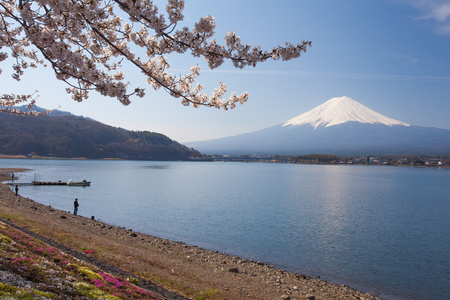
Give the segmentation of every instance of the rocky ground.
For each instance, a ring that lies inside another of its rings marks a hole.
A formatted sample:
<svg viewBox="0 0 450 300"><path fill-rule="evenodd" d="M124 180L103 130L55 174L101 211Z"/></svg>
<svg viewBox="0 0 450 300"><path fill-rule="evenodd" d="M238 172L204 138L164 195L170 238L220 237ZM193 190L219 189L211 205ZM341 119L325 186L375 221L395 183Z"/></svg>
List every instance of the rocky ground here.
<svg viewBox="0 0 450 300"><path fill-rule="evenodd" d="M20 195L16 197L8 185L0 183L0 218L9 224L31 235L33 234L44 242L99 268L104 272L125 278L139 278L139 287L153 292L166 299L350 299L380 299L371 295L363 293L342 285L336 285L300 274L291 273L257 261L248 260L218 252L211 251L179 242L167 240L136 232L131 229L111 226L102 222L78 216L37 203ZM0 173L6 176L12 172L21 171L2 169ZM5 176L1 181L9 179Z"/></svg>

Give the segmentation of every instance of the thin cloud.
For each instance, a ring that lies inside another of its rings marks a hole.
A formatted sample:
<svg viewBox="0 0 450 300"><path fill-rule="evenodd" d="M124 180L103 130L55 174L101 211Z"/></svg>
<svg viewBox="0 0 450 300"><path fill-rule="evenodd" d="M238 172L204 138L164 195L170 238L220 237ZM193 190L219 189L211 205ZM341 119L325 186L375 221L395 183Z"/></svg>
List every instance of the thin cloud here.
<svg viewBox="0 0 450 300"><path fill-rule="evenodd" d="M450 35L450 3L446 0L417 0L415 1L404 1L404 3L414 5L419 12L419 16L414 18L420 20L429 20L433 21L439 34Z"/></svg>
<svg viewBox="0 0 450 300"><path fill-rule="evenodd" d="M417 64L421 62L420 59L410 57L404 54L392 53L391 52L390 56L397 59L405 62L409 64Z"/></svg>
<svg viewBox="0 0 450 300"><path fill-rule="evenodd" d="M331 73L325 72L303 72L302 75L307 76L328 77L335 78L360 79L367 79L390 80L396 80L419 81L450 81L450 77L438 76L415 76L403 75L381 74L357 73L337 73L329 72Z"/></svg>
<svg viewBox="0 0 450 300"><path fill-rule="evenodd" d="M312 77L335 78L360 79L396 80L419 81L450 81L450 76L432 76L410 75L403 75L381 74L359 73L349 73L327 72L294 71L280 71L276 70L268 71L237 70L213 70L205 69L200 73L209 73L236 74L240 74L272 76L293 76Z"/></svg>
<svg viewBox="0 0 450 300"><path fill-rule="evenodd" d="M419 1L422 2L420 6L424 8L429 11L422 17L428 19L433 19L439 22L447 22L450 18L450 3L439 3L442 1L432 1L428 0L430 1Z"/></svg>
<svg viewBox="0 0 450 300"><path fill-rule="evenodd" d="M450 35L450 24L443 26L440 27L440 31L441 33L446 35Z"/></svg>

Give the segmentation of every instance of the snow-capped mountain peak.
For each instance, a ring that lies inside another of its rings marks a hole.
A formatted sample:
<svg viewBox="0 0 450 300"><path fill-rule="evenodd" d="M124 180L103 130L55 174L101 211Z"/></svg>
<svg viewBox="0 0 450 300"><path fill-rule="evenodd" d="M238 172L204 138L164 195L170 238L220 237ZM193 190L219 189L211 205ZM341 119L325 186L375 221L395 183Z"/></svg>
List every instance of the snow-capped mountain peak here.
<svg viewBox="0 0 450 300"><path fill-rule="evenodd" d="M282 126L297 126L310 124L313 128L322 127L320 126L328 127L348 122L355 122L375 124L383 124L388 126L397 125L409 126L411 125L388 117L374 111L352 99L344 96L345 97L336 97L331 99L319 106L309 111L291 119L285 122Z"/></svg>

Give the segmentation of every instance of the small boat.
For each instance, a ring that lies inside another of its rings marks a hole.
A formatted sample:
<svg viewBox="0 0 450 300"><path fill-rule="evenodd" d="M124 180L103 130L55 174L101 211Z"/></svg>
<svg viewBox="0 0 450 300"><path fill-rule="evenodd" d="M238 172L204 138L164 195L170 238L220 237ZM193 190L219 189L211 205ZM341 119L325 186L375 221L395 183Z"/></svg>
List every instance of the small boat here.
<svg viewBox="0 0 450 300"><path fill-rule="evenodd" d="M82 181L75 181L69 180L67 183L68 186L90 186L91 182L89 181L84 180Z"/></svg>

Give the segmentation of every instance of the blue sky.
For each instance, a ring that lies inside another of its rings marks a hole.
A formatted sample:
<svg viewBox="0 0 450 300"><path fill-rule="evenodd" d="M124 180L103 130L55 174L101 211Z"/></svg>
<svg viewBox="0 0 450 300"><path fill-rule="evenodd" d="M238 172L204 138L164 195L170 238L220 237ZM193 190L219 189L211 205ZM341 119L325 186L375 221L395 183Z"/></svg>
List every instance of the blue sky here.
<svg viewBox="0 0 450 300"><path fill-rule="evenodd" d="M312 40L312 47L298 59L286 62L274 61L263 63L254 68L236 69L228 62L215 71L209 70L203 60L187 55L172 57L172 73L179 74L196 64L202 67L200 79L209 94L222 81L226 83L229 91L250 92L250 101L230 111L182 106L178 100L170 98L164 91L155 91L148 87L146 98L136 99L127 108L114 100L91 94L90 99L82 103L76 103L64 92L65 85L52 78L51 71L43 70L30 72L19 85L8 79L6 66L1 66L4 72L0 78L0 93L9 91L24 92L39 90L38 105L49 109L56 108L92 118L107 124L128 129L160 132L179 142L203 140L250 132L281 123L313 108L334 97L347 96L384 115L415 125L450 129L450 5L449 1L429 0L283 0L278 1L254 0L186 0L184 24L191 26L201 17L209 14L215 17L217 40L222 40L226 32L233 30L247 43L268 48L288 41L294 43L303 40ZM137 72L132 72L125 77L134 84L145 87L145 79ZM161 0L154 3L166 3Z"/></svg>

